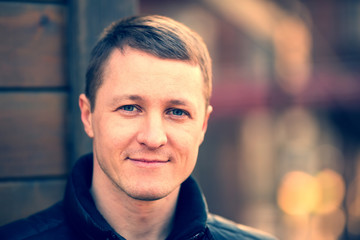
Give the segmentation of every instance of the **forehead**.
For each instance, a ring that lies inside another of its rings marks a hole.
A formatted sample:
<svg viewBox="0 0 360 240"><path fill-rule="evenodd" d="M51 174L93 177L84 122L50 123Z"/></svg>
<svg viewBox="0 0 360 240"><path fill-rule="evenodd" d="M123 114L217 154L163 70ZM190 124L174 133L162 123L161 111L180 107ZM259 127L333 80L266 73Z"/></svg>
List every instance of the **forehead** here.
<svg viewBox="0 0 360 240"><path fill-rule="evenodd" d="M179 65L180 64L192 68L199 70L201 72L200 66L196 64L189 60L174 59L168 58L162 58L142 50L135 49L128 46L124 46L124 47L120 49L116 48L111 51L107 59L104 64L104 74L112 72L117 68L121 67L123 71L129 69L135 70L133 68L140 70L142 69L146 69L146 67L151 67L152 65L156 65L159 67L160 64L164 66L170 66L175 64Z"/></svg>
<svg viewBox="0 0 360 240"><path fill-rule="evenodd" d="M109 91L119 90L125 94L133 94L136 90L136 94L142 93L147 94L174 94L174 96L191 97L200 95L205 102L204 91L204 84L202 74L199 66L191 64L186 61L167 59L162 59L139 50L133 49L128 47L121 51L117 49L113 50L104 66L103 77L103 83L99 90L105 88Z"/></svg>

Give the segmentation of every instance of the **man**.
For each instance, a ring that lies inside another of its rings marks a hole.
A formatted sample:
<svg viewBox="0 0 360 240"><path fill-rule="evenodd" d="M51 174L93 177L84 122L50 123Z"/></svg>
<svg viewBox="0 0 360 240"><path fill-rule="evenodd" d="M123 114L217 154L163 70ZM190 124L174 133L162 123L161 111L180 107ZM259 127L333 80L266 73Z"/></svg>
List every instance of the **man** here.
<svg viewBox="0 0 360 240"><path fill-rule="evenodd" d="M168 18L159 16L145 16L128 18L112 24L104 33L93 50L87 72L85 94L81 94L79 100L82 121L86 132L93 140L93 154L82 157L74 167L68 182L64 200L42 212L4 227L0 231L0 239L182 239L274 239L269 236L212 215L207 210L205 201L194 179L190 177L196 163L199 147L203 140L212 108L209 103L211 92L211 61L205 45L199 36L183 25Z"/></svg>

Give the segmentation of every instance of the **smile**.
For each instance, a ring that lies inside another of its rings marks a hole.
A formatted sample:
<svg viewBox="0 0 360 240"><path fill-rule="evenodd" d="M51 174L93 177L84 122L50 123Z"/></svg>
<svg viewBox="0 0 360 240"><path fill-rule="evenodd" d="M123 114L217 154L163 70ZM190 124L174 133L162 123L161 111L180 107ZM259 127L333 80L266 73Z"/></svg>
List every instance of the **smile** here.
<svg viewBox="0 0 360 240"><path fill-rule="evenodd" d="M168 160L162 160L154 159L136 158L127 158L127 160L129 160L136 165L140 167L150 167L150 168L154 167L158 167L162 166L170 161Z"/></svg>

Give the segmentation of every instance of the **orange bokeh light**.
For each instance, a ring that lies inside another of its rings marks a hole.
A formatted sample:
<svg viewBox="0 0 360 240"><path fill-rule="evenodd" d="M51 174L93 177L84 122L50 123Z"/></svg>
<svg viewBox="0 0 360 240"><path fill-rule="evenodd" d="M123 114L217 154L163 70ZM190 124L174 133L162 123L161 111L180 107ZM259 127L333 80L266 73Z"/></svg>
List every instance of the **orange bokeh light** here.
<svg viewBox="0 0 360 240"><path fill-rule="evenodd" d="M278 206L286 213L292 215L307 215L311 213L322 214L327 214L337 210L340 206L343 200L345 192L345 184L343 179L339 174L334 171L329 169L325 169L314 176L304 172L298 171L293 171L286 174L282 180L281 184L278 191Z"/></svg>
<svg viewBox="0 0 360 240"><path fill-rule="evenodd" d="M317 205L320 200L320 187L318 183L314 177L304 172L298 171L294 171L286 174L283 179L278 192L278 203L281 209L286 213L292 215L306 215L310 213L315 209Z"/></svg>

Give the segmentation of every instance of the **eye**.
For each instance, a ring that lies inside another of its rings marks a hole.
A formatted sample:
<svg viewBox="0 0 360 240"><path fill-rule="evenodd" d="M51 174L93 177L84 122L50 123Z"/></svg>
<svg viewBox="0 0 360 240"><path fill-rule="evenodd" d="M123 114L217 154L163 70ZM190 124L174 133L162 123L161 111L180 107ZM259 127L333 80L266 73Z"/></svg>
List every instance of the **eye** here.
<svg viewBox="0 0 360 240"><path fill-rule="evenodd" d="M179 116L186 114L185 113L183 110L179 109L174 109L170 111L173 113L171 114Z"/></svg>
<svg viewBox="0 0 360 240"><path fill-rule="evenodd" d="M134 111L136 109L134 105L126 105L119 108L120 109L126 111Z"/></svg>
<svg viewBox="0 0 360 240"><path fill-rule="evenodd" d="M141 112L141 108L139 106L133 105L124 105L116 109L116 111L121 111L125 113L130 114L134 113Z"/></svg>
<svg viewBox="0 0 360 240"><path fill-rule="evenodd" d="M186 111L181 109L173 108L174 109L169 109L167 112L167 114L172 115L177 117L190 116L190 114Z"/></svg>

